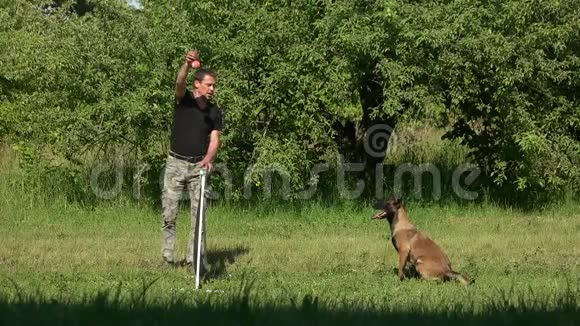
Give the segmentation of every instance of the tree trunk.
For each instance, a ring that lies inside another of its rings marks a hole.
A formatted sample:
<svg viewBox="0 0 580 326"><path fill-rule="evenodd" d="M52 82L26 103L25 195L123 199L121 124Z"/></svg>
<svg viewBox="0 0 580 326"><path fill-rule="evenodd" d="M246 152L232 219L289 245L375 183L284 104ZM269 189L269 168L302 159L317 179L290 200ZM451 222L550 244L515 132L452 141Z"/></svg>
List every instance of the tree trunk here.
<svg viewBox="0 0 580 326"><path fill-rule="evenodd" d="M376 199L381 199L384 197L383 176L383 163L388 147L388 143L396 124L396 120L394 116L385 116L383 108L384 104L384 93L383 89L384 85L381 76L373 72L364 75L362 80L360 92L362 111L363 114L360 127L362 137L359 138L358 147L359 155L365 164L365 176L367 196L371 196Z"/></svg>
<svg viewBox="0 0 580 326"><path fill-rule="evenodd" d="M335 142L346 163L364 163L365 191L362 196L382 199L384 197L382 165L387 151L389 139L396 124L395 116L385 116L383 112L384 99L383 82L380 76L372 71L370 66L364 70L371 71L362 75L359 89L362 113L362 119L358 126L355 121L340 121L333 116L332 121L332 126L335 132ZM332 117L327 113L327 118Z"/></svg>

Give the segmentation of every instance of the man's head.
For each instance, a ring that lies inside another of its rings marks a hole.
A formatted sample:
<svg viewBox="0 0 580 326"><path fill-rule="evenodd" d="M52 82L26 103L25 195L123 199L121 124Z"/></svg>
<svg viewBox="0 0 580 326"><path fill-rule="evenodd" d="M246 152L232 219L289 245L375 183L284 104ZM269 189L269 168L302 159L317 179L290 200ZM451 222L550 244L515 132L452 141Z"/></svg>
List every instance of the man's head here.
<svg viewBox="0 0 580 326"><path fill-rule="evenodd" d="M195 72L194 77L194 97L203 97L209 100L213 95L215 90L216 76L214 72L210 70L206 69L200 69Z"/></svg>

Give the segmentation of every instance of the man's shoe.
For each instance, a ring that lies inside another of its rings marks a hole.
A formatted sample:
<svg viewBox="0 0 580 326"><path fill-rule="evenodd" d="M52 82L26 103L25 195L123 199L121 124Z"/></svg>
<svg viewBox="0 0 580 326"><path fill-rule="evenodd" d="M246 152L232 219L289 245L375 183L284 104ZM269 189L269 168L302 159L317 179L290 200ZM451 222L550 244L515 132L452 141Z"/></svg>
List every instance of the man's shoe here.
<svg viewBox="0 0 580 326"><path fill-rule="evenodd" d="M179 266L173 261L169 260L168 260L164 258L163 261L163 266L175 268Z"/></svg>
<svg viewBox="0 0 580 326"><path fill-rule="evenodd" d="M193 264L192 262L188 261L185 259L184 259L180 261L179 265L182 267L186 267L190 268Z"/></svg>

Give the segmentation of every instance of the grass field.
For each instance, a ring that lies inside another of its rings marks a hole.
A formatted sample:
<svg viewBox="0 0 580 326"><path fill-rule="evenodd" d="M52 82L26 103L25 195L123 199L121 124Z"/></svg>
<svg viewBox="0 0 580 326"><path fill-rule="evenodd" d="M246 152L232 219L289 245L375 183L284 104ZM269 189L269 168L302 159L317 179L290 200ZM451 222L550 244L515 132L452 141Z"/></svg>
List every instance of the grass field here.
<svg viewBox="0 0 580 326"><path fill-rule="evenodd" d="M410 215L419 227L446 249L456 269L476 279L476 284L467 288L455 283L438 284L414 279L399 282L393 271L398 259L389 241L387 223L369 220L373 209L341 208L324 208L314 205L299 211L261 214L256 211L212 207L208 215L208 255L211 265L211 274L203 290L219 290L210 293L194 290L194 280L187 269L161 266L159 254L160 236L159 214L155 209L126 205L114 205L89 209L55 203L38 205L31 201L20 201L6 192L0 211L0 318L3 324L42 323L111 323L150 324L202 320L230 324L274 324L319 323L371 324L391 320L443 323L454 321L474 323L507 322L541 323L554 318L564 324L579 322L580 302L580 214L577 206L569 205L556 210L526 214L489 207L409 207ZM189 220L185 208L178 217L179 252L183 256Z"/></svg>

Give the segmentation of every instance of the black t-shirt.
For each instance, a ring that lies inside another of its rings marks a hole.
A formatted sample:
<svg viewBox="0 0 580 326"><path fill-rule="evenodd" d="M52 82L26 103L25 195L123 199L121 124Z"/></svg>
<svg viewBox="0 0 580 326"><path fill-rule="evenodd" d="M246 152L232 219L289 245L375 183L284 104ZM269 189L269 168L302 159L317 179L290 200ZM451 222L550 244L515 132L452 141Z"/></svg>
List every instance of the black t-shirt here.
<svg viewBox="0 0 580 326"><path fill-rule="evenodd" d="M180 102L175 104L171 134L171 151L180 155L193 157L204 156L207 152L209 141L209 134L214 130L222 130L222 116L221 109L209 102L208 101L206 109L201 109L189 90L187 90Z"/></svg>

